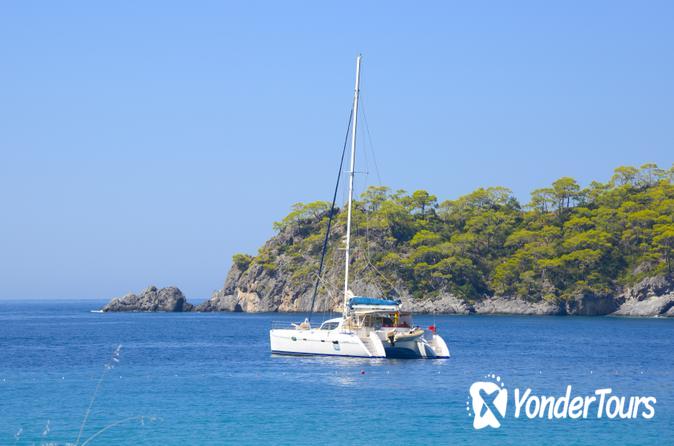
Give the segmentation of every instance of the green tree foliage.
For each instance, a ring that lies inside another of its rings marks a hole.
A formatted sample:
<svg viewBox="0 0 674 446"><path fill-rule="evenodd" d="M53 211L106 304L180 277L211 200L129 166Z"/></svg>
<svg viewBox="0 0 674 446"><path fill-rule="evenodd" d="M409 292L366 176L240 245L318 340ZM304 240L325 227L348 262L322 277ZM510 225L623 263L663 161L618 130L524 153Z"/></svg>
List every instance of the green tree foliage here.
<svg viewBox="0 0 674 446"><path fill-rule="evenodd" d="M635 186L637 177L639 171L637 168L630 166L622 166L617 168L616 168L610 182L611 186Z"/></svg>
<svg viewBox="0 0 674 446"><path fill-rule="evenodd" d="M413 205L413 209L418 211L422 218L426 216L427 212L428 212L435 208L437 204L437 197L423 190L416 190L411 196L411 201Z"/></svg>
<svg viewBox="0 0 674 446"><path fill-rule="evenodd" d="M423 190L408 193L403 190L392 191L385 187L370 187L354 203L353 222L354 274L401 285L419 298L447 290L471 300L494 294L536 299L564 299L580 292L605 293L619 285L629 284L649 275L671 274L674 261L674 166L667 171L654 164L645 164L639 168L627 166L618 167L608 183L592 182L585 190L572 178L564 177L543 188L533 191L528 205L523 208L508 189L500 187L481 188L457 199L438 202L437 197ZM242 269L252 263L259 263L271 271L284 258L294 280L306 280L315 271L328 216L328 203L318 202L294 205L290 214L274 226L282 243L266 245L255 258L237 254L234 261ZM327 267L339 272L343 267L341 253L345 212L338 212L330 244Z"/></svg>
<svg viewBox="0 0 674 446"><path fill-rule="evenodd" d="M667 272L670 276L672 273L672 263L674 259L674 224L669 224L657 225L655 228L655 235L653 240L655 244L656 249L661 252L665 260L667 268Z"/></svg>
<svg viewBox="0 0 674 446"><path fill-rule="evenodd" d="M253 257L249 255L241 253L238 253L233 255L232 260L239 270L244 271L248 268L253 259Z"/></svg>
<svg viewBox="0 0 674 446"><path fill-rule="evenodd" d="M323 201L317 201L309 203L297 203L292 206L292 210L282 221L273 223L273 226L276 231L282 231L287 227L294 224L296 225L300 225L305 221L309 221L317 218L328 211L330 206L330 203Z"/></svg>

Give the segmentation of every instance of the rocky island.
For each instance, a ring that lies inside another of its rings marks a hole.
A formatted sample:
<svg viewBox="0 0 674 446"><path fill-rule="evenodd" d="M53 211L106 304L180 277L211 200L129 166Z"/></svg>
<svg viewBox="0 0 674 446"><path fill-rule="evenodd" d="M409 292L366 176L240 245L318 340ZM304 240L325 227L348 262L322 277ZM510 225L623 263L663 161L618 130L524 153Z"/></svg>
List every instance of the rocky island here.
<svg viewBox="0 0 674 446"><path fill-rule="evenodd" d="M501 187L482 188L455 200L440 201L426 191L392 191L385 187L369 187L354 204L352 287L355 294L399 298L407 310L422 313L484 314L674 316L674 281L671 274L674 257L674 167L666 171L651 163L640 168L619 167L608 183L594 182L584 189L568 176L557 180L550 187L532 191L530 203L522 205L509 190ZM256 255L236 254L223 286L210 299L194 307L183 300L181 311L305 312L310 309L314 283L330 210L328 202L297 203L290 214L273 225L277 233L261 247ZM341 303L342 242L345 214L337 208L315 310L339 310ZM134 311L151 311L146 299L125 297L105 306Z"/></svg>
<svg viewBox="0 0 674 446"><path fill-rule="evenodd" d="M154 286L150 286L139 294L130 293L122 297L112 299L112 300L100 310L106 312L155 312L159 311L166 312L184 312L193 310L193 305L187 302L182 292L177 287L168 287L159 289Z"/></svg>

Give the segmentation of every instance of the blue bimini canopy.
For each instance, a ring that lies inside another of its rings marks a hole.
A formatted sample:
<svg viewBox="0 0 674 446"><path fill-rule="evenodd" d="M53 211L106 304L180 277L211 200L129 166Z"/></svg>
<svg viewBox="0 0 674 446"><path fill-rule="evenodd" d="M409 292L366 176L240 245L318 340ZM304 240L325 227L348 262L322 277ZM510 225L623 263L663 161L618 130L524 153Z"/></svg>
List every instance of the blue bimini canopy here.
<svg viewBox="0 0 674 446"><path fill-rule="evenodd" d="M396 306L401 303L398 301L369 297L357 296L349 299L349 306L352 307L355 305L362 305L385 306Z"/></svg>

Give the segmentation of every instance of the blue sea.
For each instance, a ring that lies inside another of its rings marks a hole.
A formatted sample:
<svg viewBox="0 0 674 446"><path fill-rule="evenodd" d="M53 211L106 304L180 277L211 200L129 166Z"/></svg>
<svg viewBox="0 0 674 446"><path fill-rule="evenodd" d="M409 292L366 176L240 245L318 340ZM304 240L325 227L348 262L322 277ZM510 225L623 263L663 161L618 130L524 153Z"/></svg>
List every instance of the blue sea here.
<svg viewBox="0 0 674 446"><path fill-rule="evenodd" d="M80 301L0 302L0 445L75 444L82 428L79 445L261 445L346 444L350 445L513 444L635 445L674 444L674 320L597 317L418 316L416 321L424 326L435 324L447 341L453 357L447 360L373 360L271 356L267 333L273 320L301 320L301 315L224 313L216 314L102 314L89 312L104 302ZM612 388L612 395L656 397L653 419L599 419L593 415L585 419L514 418L514 389L531 389L532 394L563 396L569 384L573 395L593 395L596 389ZM470 385L494 373L508 389L508 406L498 428L473 429L473 414L468 405Z"/></svg>

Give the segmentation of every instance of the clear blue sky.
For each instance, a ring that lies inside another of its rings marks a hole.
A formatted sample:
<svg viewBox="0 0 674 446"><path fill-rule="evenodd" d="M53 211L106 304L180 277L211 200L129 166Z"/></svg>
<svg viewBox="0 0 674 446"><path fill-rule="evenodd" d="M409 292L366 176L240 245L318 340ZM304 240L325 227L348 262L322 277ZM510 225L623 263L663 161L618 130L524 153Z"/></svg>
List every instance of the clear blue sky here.
<svg viewBox="0 0 674 446"><path fill-rule="evenodd" d="M521 198L561 176L573 176L583 183L610 178L613 167L654 162L668 168L674 160L674 2L661 2L346 2L70 2L3 1L0 7L0 298L107 298L143 288L148 284L180 286L190 299L206 298L223 283L233 252L254 252L272 233L272 222L281 218L294 202L329 198L351 99L356 53L364 53L363 98L382 182L395 188L427 189L442 198L455 198L480 186L507 185ZM378 183L374 175L359 179L359 186Z"/></svg>

